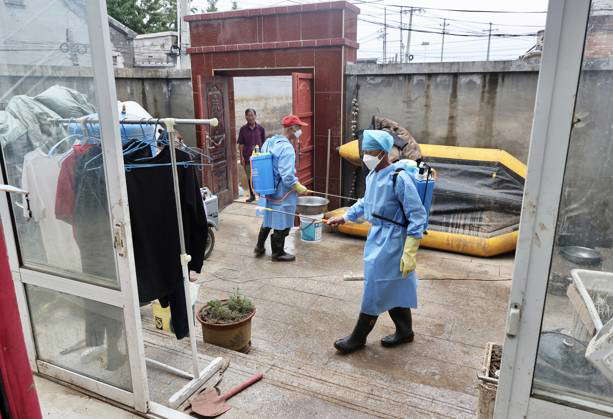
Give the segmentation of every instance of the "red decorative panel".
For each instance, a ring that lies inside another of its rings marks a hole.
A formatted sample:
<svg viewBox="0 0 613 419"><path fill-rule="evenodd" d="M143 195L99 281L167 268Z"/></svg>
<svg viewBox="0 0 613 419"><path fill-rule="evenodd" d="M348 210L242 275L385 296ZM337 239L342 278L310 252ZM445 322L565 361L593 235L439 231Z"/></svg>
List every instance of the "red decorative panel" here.
<svg viewBox="0 0 613 419"><path fill-rule="evenodd" d="M207 152L211 159L212 167L208 167L206 179L206 183L219 198L221 208L228 205L234 200L233 173L231 166L235 160L233 149L234 141L229 140L231 119L229 115L229 105L228 100L229 80L225 77L217 77L205 81L204 85L206 105L206 117L211 118L217 118L219 122L216 127L209 127L207 139L205 143Z"/></svg>
<svg viewBox="0 0 613 419"><path fill-rule="evenodd" d="M342 11L338 10L332 11L321 11L310 13L304 13L301 17L301 32L303 40L312 39L316 39L337 38L342 37Z"/></svg>
<svg viewBox="0 0 613 419"><path fill-rule="evenodd" d="M315 92L331 92L340 93L342 86L342 80L344 76L343 71L343 65L342 48L324 48L315 50Z"/></svg>

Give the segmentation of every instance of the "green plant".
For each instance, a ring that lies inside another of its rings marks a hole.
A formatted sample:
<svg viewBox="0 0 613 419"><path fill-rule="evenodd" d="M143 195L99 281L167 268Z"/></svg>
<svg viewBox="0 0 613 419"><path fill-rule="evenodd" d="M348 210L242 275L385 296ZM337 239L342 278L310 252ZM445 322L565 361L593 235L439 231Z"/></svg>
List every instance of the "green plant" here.
<svg viewBox="0 0 613 419"><path fill-rule="evenodd" d="M239 289L237 288L228 299L223 301L218 299L208 301L201 311L202 318L215 323L229 323L241 320L254 311L254 305L252 301L241 294Z"/></svg>
<svg viewBox="0 0 613 419"><path fill-rule="evenodd" d="M213 12L217 12L218 10L218 9L216 5L218 1L219 0L206 0L208 4L206 11L210 13Z"/></svg>

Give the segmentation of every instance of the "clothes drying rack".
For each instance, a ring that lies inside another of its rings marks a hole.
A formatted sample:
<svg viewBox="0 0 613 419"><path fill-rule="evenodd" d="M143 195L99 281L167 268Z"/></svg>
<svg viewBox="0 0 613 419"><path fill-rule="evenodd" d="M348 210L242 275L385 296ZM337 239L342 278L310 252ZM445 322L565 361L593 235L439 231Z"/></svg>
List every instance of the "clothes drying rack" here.
<svg viewBox="0 0 613 419"><path fill-rule="evenodd" d="M175 125L208 125L214 127L218 125L218 120L214 118L210 119L186 119L164 118L146 118L142 119L122 119L118 122L123 124L160 125L165 127L168 133L171 166L180 244L180 259L188 318L189 334L192 358L192 373L187 372L150 358L145 359L147 364L191 381L168 399L169 407L176 409L218 372L223 367L223 358L219 357L210 362L206 368L200 370L198 359L194 319L194 310L191 304L188 263L192 258L186 251L180 195L176 154L176 136ZM78 123L85 124L98 122L97 118L84 117L69 119L52 119L51 121L61 124Z"/></svg>

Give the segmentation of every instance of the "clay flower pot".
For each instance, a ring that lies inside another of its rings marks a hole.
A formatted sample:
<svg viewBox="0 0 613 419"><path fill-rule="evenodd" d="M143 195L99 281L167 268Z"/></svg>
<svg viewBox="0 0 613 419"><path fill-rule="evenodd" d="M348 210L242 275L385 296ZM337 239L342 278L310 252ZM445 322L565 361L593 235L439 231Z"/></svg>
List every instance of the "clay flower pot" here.
<svg viewBox="0 0 613 419"><path fill-rule="evenodd" d="M202 316L202 309L207 307L207 304L198 308L196 312L196 317L202 328L204 342L229 349L246 353L249 351L251 343L251 321L256 312L256 308L244 318L238 321L230 323L214 323L204 319ZM220 301L225 303L229 300L225 299Z"/></svg>

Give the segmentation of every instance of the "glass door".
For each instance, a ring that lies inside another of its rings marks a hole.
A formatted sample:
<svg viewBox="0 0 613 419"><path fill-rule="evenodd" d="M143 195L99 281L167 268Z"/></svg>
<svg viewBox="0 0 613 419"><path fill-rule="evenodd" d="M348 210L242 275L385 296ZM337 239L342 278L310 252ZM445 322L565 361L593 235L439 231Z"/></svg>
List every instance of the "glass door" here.
<svg viewBox="0 0 613 419"><path fill-rule="evenodd" d="M528 174L503 355L500 385L496 402L496 417L598 417L613 415L613 196L610 189L613 176L613 44L610 37L613 24L611 2L607 0L551 0L549 10L532 136Z"/></svg>
<svg viewBox="0 0 613 419"><path fill-rule="evenodd" d="M613 24L610 1L605 0L592 0L590 8L574 112L573 125L570 136L549 269L543 314L534 372L532 396L589 409L599 408L613 414L613 334L611 330L613 315L613 198L610 182L613 178L613 80L611 76L613 53L613 44L608 42Z"/></svg>
<svg viewBox="0 0 613 419"><path fill-rule="evenodd" d="M3 182L29 191L29 199L3 193L0 199L1 218L10 252L10 260L26 335L30 331L29 347L31 364L39 372L79 386L142 411L147 412L148 394L127 200L111 53L106 1L55 0L49 1L25 1L0 2L0 137Z"/></svg>

